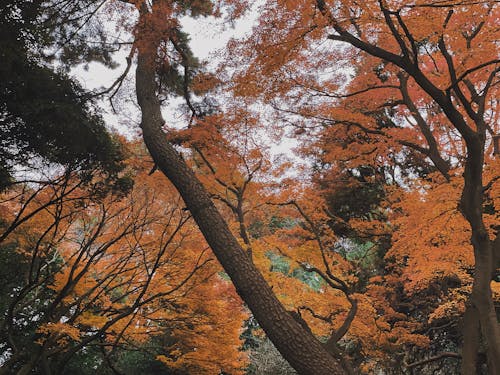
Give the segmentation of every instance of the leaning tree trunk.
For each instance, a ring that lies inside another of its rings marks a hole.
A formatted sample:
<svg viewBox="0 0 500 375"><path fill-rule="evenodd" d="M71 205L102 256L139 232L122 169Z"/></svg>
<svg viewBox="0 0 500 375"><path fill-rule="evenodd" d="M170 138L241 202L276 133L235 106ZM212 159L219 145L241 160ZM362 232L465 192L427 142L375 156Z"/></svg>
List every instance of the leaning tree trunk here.
<svg viewBox="0 0 500 375"><path fill-rule="evenodd" d="M464 185L459 208L470 225L472 234L471 241L474 252L475 263L472 292L467 302L466 313L464 319L464 339L462 369L462 374L467 375L475 373L476 368L477 352L479 348L479 333L483 340L486 351L489 374L496 375L500 373L500 332L491 289L491 280L497 265L499 239L491 240L483 220L483 209L484 191L482 179L482 174L484 159L484 137L478 134L473 138L467 141L467 147L468 153L464 173Z"/></svg>
<svg viewBox="0 0 500 375"><path fill-rule="evenodd" d="M159 101L156 94L157 87L155 77L155 59L159 41L149 36L138 43L138 60L136 72L136 90L137 98L142 114L141 126L145 143L154 161L159 168L178 190L213 252L234 284L237 292L249 308L269 338L291 366L301 374L320 375L345 374L339 364L313 335L302 327L286 310L244 250L240 246L215 206L206 190L167 139L162 129L164 122Z"/></svg>

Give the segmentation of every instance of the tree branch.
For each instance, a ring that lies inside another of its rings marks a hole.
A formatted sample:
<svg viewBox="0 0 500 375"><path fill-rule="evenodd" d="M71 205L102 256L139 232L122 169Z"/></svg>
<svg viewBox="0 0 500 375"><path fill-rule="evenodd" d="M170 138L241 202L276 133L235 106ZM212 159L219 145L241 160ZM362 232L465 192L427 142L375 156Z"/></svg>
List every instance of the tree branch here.
<svg viewBox="0 0 500 375"><path fill-rule="evenodd" d="M444 352L435 356L419 361L404 365L408 369L409 369L420 366L445 358L454 358L461 359L461 355L457 353L453 352Z"/></svg>

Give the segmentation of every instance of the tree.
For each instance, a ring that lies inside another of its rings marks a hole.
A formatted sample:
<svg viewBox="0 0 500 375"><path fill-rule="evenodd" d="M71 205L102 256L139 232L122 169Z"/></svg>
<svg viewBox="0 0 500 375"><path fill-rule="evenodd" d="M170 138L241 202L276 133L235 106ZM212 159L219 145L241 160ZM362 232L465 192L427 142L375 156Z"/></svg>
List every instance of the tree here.
<svg viewBox="0 0 500 375"><path fill-rule="evenodd" d="M163 337L164 344L159 346L156 360L162 361L170 367L197 373L221 370L238 373L245 364L245 356L238 351L241 322L245 317L239 301L227 282L217 275L219 270L201 240L194 234L189 215L182 207L165 180L146 175L143 171L129 196L118 195L96 196L83 188L77 174L66 174L64 178L48 182L35 189L28 186L6 193L2 204L5 214L4 251L19 262L17 266L22 277L2 287L3 309L0 329L2 345L6 350L5 361L0 369L1 373L61 372L83 353L98 353L94 360L117 371L120 367L120 355L125 351L141 351L145 342ZM223 327L216 322L228 308L234 312ZM211 341L220 341L224 337L225 350L221 352ZM144 171L144 166L136 160L130 167ZM199 304L207 299L214 301L210 308ZM155 191L158 184L162 184L161 192Z"/></svg>
<svg viewBox="0 0 500 375"><path fill-rule="evenodd" d="M120 163L123 157L119 142L108 133L90 95L61 69L54 69L50 65L57 53L63 60L79 61L90 60L99 55L102 61L112 66L106 47L100 47L98 55L91 47L81 48L84 44L69 37L78 30L74 20L93 12L97 2L88 0L84 3L70 2L67 7L47 1L27 1L10 0L4 2L0 11L1 24L0 31L0 55L3 62L0 68L0 126L2 133L0 148L0 187L8 186L13 168L24 166L33 158L39 158L57 164L78 166L82 170L92 170L93 166L98 166L111 175L116 175L123 167ZM55 43L64 47L64 51L52 51ZM103 34L95 30L94 34Z"/></svg>
<svg viewBox="0 0 500 375"><path fill-rule="evenodd" d="M464 322L463 373L475 373L479 336L487 348L489 373L498 373L499 343L500 337L490 285L498 265L499 239L496 227L489 227L485 220L485 203L490 200L488 190L496 177L488 182L483 182L484 163L495 165L498 161L491 158L491 135L497 133L498 47L492 41L498 39L495 23L498 13L498 5L495 1L469 2L420 2L374 1L361 4L348 1L337 3L326 1L283 2L266 4L260 18L260 26L233 56L237 56L233 66L245 63L234 90L237 94L258 97L294 107L292 114L315 118L319 124L336 129L340 126L351 135L351 144L338 145L337 151L344 149L361 157L343 158L350 162L377 155L383 158L392 157L398 168L408 164L416 153L431 160L434 168L447 179L463 170L464 185L458 202L460 210L471 229L471 242L474 254L474 277ZM335 49L319 48L317 44L328 40L353 47L345 49L341 59L355 67L356 76L346 91L338 82L338 75L325 78L324 71L332 66L332 59L339 56ZM335 162L341 155L332 153L331 163ZM311 94L304 97L302 91Z"/></svg>
<svg viewBox="0 0 500 375"><path fill-rule="evenodd" d="M450 8L437 11L433 9L433 25L423 36L413 31L416 20L429 16L427 8L417 6L407 9L402 5L379 3L376 11L369 16L384 22L383 26L390 34L393 42L400 46L394 51L395 44L376 47L361 36L356 37L342 25L324 3L318 2L318 8L337 33L330 38L350 43L354 46L399 68L415 81L419 88L433 100L443 112L452 127L461 135L467 151L464 163L464 185L460 200L460 210L472 228L471 241L474 249L475 259L474 281L465 318L463 362L463 373L474 372L477 349L476 332L478 321L481 328L481 335L488 350L488 365L490 373L496 373L499 367L500 337L490 286L492 277L498 265L497 235L489 234L484 221L483 204L484 200L483 169L489 113L493 108L487 106L490 97L494 97L495 87L490 90L498 71L498 61L481 54L473 40L478 35L489 39L494 15L497 10L494 3L477 5L473 4L461 9ZM420 56L428 53L417 44L426 42L438 49L432 56L443 65L445 70L421 66ZM468 25L470 29L457 37L451 37L457 33L458 18L478 12L479 22ZM432 72L440 73L445 81L431 79ZM466 47L462 55L457 52L462 46ZM495 46L487 46L487 50L495 50ZM463 66L462 71L457 71L457 65ZM428 142L432 149L432 137ZM473 55L475 61L469 61ZM486 46L481 46L481 52Z"/></svg>
<svg viewBox="0 0 500 375"><path fill-rule="evenodd" d="M498 330L490 284L495 275L499 240L497 222L498 161L491 157L491 134L496 133L498 74L496 51L498 8L495 1L473 2L359 2L291 1L266 2L261 9L258 27L243 43L230 42L233 54L224 61L235 100L223 98L221 107L212 99L199 100L205 85L219 85L224 78L201 74L202 68L189 49L187 36L181 29L179 18L227 14L231 20L244 10L243 1L131 1L112 2L120 12L136 7L137 22L132 31L134 38L125 73L106 92L119 88L136 55L136 94L141 113L142 135L155 163L178 190L210 247L270 340L300 374L337 374L355 371L337 345L343 336L360 340L365 356L362 369L391 355L398 344L426 346L422 317L409 316L408 297L421 306L427 298L444 297L444 303L431 306L430 322L464 313L463 373L475 373L479 343L486 344L489 373L498 372ZM156 230L142 230L140 217L129 217L135 232L123 235L142 252L143 276L124 270L125 296L119 279L117 307L103 303L114 295L93 287L91 295L82 294L73 275L94 286L99 280L83 278L94 258L82 248L68 247L67 265L54 274L53 289L56 296L48 306L61 306L73 299L89 305L98 312L90 320L130 313L116 321L123 335L112 330L105 332L112 338L137 337L152 327L141 323L133 333L121 326L124 322L144 322L169 319L157 310L143 310L142 302L150 295L163 296L149 268L161 264L159 253L148 247L170 227L162 222ZM258 213L257 207L269 200L259 176L273 170L258 147L240 148L230 136L234 129L266 125L249 104L230 114L221 110L256 101L270 105L277 113L276 119L293 124L296 136L304 140L303 154L314 159L312 184L321 188L320 194L298 187L287 192L283 186L274 190L283 193ZM76 342L81 329L64 321L66 315L51 313L38 329L42 344L34 358L58 362L83 346ZM103 2L89 1L90 13L73 1L69 13L78 15L55 24L66 25L44 46L66 47L56 35L69 36L69 50L60 59L70 64L92 58L77 34ZM158 358L167 365L194 372L216 367L202 367L206 352L194 353L190 324L167 328L165 338L173 332L182 340L166 345L173 349ZM56 212L59 199L47 205L32 199L28 210L12 211L3 240L20 233L31 220L45 217L38 212ZM187 131L172 131L162 118L162 104L174 95L185 97ZM92 204L89 212L82 209L82 221L98 231L100 221L92 222L94 212L130 212L117 200L108 208ZM238 305L219 278L200 289L206 297L225 290L221 308ZM209 331L216 321L212 307L185 303L202 314L200 332ZM457 231L469 227L472 241L444 233L447 220L454 220ZM42 20L46 14L59 18L40 3L35 3L35 19ZM254 213L266 225L259 235L252 235ZM339 56L349 69L331 73L332 61ZM442 354L406 365L409 369L450 355ZM134 253L123 249L116 254L117 259L135 259ZM424 255L435 257L439 274L431 270ZM98 250L121 231L104 234ZM237 320L233 320L229 343L237 339ZM474 262L457 249L472 247ZM102 356L112 364L117 354L111 349ZM457 209L443 195L454 198L464 219L460 222ZM102 328L83 330L88 341ZM226 362L215 353L213 357L232 368L237 360ZM91 51L105 62L106 50ZM168 189L170 184L163 180L154 190ZM191 252L182 262L198 262ZM414 230L426 233L414 240ZM327 337L325 346L314 336ZM283 215L292 225L281 225ZM338 250L341 243L349 244L344 251ZM363 268L356 274L353 265Z"/></svg>
<svg viewBox="0 0 500 375"><path fill-rule="evenodd" d="M177 25L176 16L183 13L185 9L178 9L175 3L155 3L149 8L146 3L138 4L140 16L138 24L136 46L138 50L138 58L136 74L136 86L137 98L142 114L141 126L145 143L159 168L177 188L214 253L234 284L238 293L246 303L266 333L277 348L296 370L304 374L331 374L342 373L340 366L313 335L302 327L286 310L278 300L267 283L232 234L204 188L170 143L166 139L163 131L164 121L161 114L161 105L156 93L156 78L155 63L159 46L164 41L169 41ZM153 33L146 33L146 26ZM165 16L170 22L165 22Z"/></svg>

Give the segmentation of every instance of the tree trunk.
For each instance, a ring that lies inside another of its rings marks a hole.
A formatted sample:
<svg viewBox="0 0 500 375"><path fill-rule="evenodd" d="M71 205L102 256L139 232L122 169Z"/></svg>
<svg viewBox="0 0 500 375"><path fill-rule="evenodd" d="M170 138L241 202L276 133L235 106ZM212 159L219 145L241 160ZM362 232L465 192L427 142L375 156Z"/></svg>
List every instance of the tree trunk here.
<svg viewBox="0 0 500 375"><path fill-rule="evenodd" d="M154 64L159 41L148 36L147 40L139 40L136 80L137 99L142 113L141 126L145 143L153 159L160 169L179 191L186 205L218 260L235 285L237 292L249 308L269 338L284 357L299 374L322 375L345 374L338 362L329 354L318 340L296 322L279 301L261 274L253 264L250 258L238 243L212 201L206 190L166 138L162 128L164 121L162 117L160 103L156 95L155 68ZM143 12L141 18L145 17Z"/></svg>
<svg viewBox="0 0 500 375"><path fill-rule="evenodd" d="M499 250L494 245L498 241L492 242L483 220L483 202L484 196L482 176L484 157L484 136L478 135L466 142L468 151L464 173L464 185L459 208L470 225L472 233L471 240L474 252L475 264L472 291L467 304L468 315L464 327L464 334L463 361L462 370L464 375L469 374L470 369L474 368L475 364L470 362L476 359L476 353L470 352L477 349L474 343L477 339L472 327L477 325L475 317L479 320L480 333L486 348L489 374L496 375L500 373L500 332L491 290L491 281L498 257L494 252Z"/></svg>
<svg viewBox="0 0 500 375"><path fill-rule="evenodd" d="M468 303L466 307L462 332L463 332L464 342L462 348L462 366L461 371L463 375L468 374L475 374L477 371L477 362L478 352L480 345L480 334L479 315L477 309L472 304Z"/></svg>
<svg viewBox="0 0 500 375"><path fill-rule="evenodd" d="M471 294L468 302L469 308L477 311L474 316L478 315L480 331L486 351L488 366L488 373L491 375L496 375L500 373L500 336L498 323L490 285L491 281L491 270L493 262L492 245L487 235L477 244L473 242L474 246L475 260L474 280ZM473 346L468 345L468 341L474 341L477 334L470 331L466 326L464 331L464 362L469 358L473 358L473 353L465 353L466 348L473 349ZM464 363L463 367L464 369L469 367L473 364ZM464 372L464 374L470 374L470 372ZM473 325L477 327L477 322Z"/></svg>

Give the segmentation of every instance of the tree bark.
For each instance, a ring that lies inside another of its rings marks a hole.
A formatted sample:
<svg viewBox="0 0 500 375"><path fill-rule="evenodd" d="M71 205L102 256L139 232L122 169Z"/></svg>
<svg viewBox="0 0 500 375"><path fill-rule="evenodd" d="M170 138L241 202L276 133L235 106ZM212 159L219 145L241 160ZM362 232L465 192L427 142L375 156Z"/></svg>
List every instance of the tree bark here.
<svg viewBox="0 0 500 375"><path fill-rule="evenodd" d="M417 59L411 59L405 45L401 44L402 49L400 55L356 37L340 24L327 6L324 0L317 0L316 4L319 10L338 34L329 34L328 39L346 42L370 55L391 63L400 68L415 80L418 85L437 103L450 122L461 135L467 147L467 155L464 171L464 184L460 204L460 211L471 226L471 241L474 251L475 264L472 291L467 305L475 309L479 320L479 332L487 350L488 370L491 375L500 374L500 330L492 297L491 284L492 272L497 265L499 258L500 245L490 239L483 218L484 189L482 184L485 140L487 127L484 121L484 111L474 111L472 101L468 101L456 83L452 87L457 101L466 110L468 117L476 124L476 130L471 127L453 99L450 91L441 89L432 82L419 67ZM475 325L469 316L464 328L463 369L472 369L475 364L468 362L475 359L477 354L464 351L472 351L475 346L476 334L472 332ZM439 48L447 64L448 70L453 81L456 74L452 57L446 48L443 38L439 42ZM386 21L397 41L402 40L390 17L386 17ZM380 3L381 12L389 16L389 11ZM462 372L468 375L472 373Z"/></svg>
<svg viewBox="0 0 500 375"><path fill-rule="evenodd" d="M495 246L496 242L491 240L483 220L483 208L484 192L482 179L484 159L484 136L479 135L466 142L468 152L464 172L464 184L460 204L460 210L471 226L472 235L471 240L474 252L475 264L472 291L467 304L469 312L473 317L467 316L464 328L464 339L462 371L464 375L476 364L470 362L476 358L476 354L471 352L476 345L471 344L477 340L476 333L472 333L472 327L479 325L474 321L476 316L479 321L480 331L486 350L489 374L495 375L500 373L500 332L491 289L491 281L497 258Z"/></svg>
<svg viewBox="0 0 500 375"><path fill-rule="evenodd" d="M477 360L480 343L480 332L479 317L477 309L468 302L463 321L463 328L462 330L464 338L464 342L462 348L462 357L461 372L463 375L470 374L475 374L477 371Z"/></svg>
<svg viewBox="0 0 500 375"><path fill-rule="evenodd" d="M230 231L227 224L219 213L206 190L166 138L163 128L164 122L161 113L161 106L156 94L155 61L159 40L150 36L138 43L138 60L136 72L136 90L137 98L142 114L141 126L145 143L153 159L159 168L178 190L213 252L235 285L237 292L249 308L269 338L284 357L299 374L310 375L326 375L345 374L339 364L315 337L296 322L279 301L261 274ZM145 10L140 16L145 20ZM143 24L140 19L139 25Z"/></svg>

